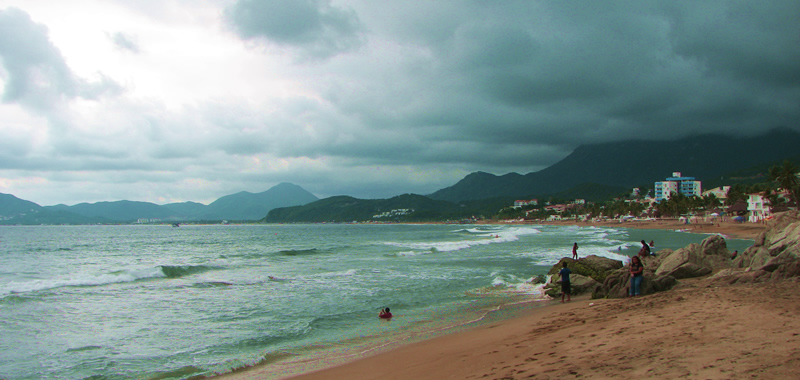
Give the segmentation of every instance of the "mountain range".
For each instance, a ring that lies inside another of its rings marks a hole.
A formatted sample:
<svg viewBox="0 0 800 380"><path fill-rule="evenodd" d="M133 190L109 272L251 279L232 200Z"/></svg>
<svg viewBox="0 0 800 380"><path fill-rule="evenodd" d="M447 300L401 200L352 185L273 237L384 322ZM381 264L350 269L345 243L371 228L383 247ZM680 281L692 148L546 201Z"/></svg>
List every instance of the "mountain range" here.
<svg viewBox="0 0 800 380"><path fill-rule="evenodd" d="M629 191L633 187L652 188L654 182L662 180L678 171L702 181L704 188L745 182L764 181L767 168L786 159L799 163L800 133L785 129L773 129L759 136L737 137L707 134L671 141L651 141L635 140L579 146L566 158L543 170L526 174L511 173L500 176L483 172L471 173L455 184L428 195L403 194L389 199L365 200L344 196L333 197L321 200L301 187L290 183L282 183L262 193L241 192L221 197L207 206L196 202L186 202L161 205L145 202L126 201L87 203L72 205L43 206L0 192L0 224L60 224L127 223L143 219L157 219L168 222L191 221L221 221L312 222L370 220L373 216L388 213L393 221L440 220L466 218L476 214L489 214L517 199L552 197L567 199L582 198L592 201L599 201ZM413 214L402 214L402 209L414 209Z"/></svg>
<svg viewBox="0 0 800 380"><path fill-rule="evenodd" d="M167 222L196 221L218 221L225 220L238 221L257 220L262 219L271 209L306 204L320 199L301 187L290 183L281 183L261 193L241 192L221 197L208 205L195 202L187 202L158 205L152 203L122 200L111 202L83 203L71 206L64 205L48 206L41 206L35 203L17 198L9 194L0 194L0 224L83 224L106 223L129 223L144 219L151 220L155 219Z"/></svg>

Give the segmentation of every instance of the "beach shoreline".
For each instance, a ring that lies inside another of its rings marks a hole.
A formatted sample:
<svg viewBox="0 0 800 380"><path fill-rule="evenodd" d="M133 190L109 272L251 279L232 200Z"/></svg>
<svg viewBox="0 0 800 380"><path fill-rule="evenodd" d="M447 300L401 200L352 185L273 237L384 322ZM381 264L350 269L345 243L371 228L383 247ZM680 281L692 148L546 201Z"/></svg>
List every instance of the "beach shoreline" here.
<svg viewBox="0 0 800 380"><path fill-rule="evenodd" d="M744 284L717 286L710 278L685 282L671 291L635 298L589 300L581 297L569 303L542 308L527 315L401 347L391 351L322 370L290 378L298 380L337 379L481 379L644 378L676 378L680 377L718 379L754 377L772 379L790 378L800 372L800 320L794 317L800 310L800 283L795 279L772 283ZM258 379L256 373L241 378Z"/></svg>
<svg viewBox="0 0 800 380"><path fill-rule="evenodd" d="M256 379L314 379L499 378L555 378L645 376L699 375L711 378L729 378L735 366L714 364L728 359L716 353L728 348L710 343L702 349L703 355L719 356L711 365L717 372L688 365L679 373L655 362L645 370L618 360L616 365L603 365L611 359L598 356L604 346L625 347L627 339L643 340L636 336L627 336L618 319L624 317L624 321L654 319L648 329L668 339L673 325L677 334L686 322L664 312L680 302L681 307L696 308L698 313L710 312L703 303L707 290L720 288L695 279L682 282L675 290L634 299L610 299L590 300L588 295L573 297L573 302L562 304L558 300L538 301L537 305L500 320L421 340L395 343L367 352L342 355L328 362L310 362L299 366L295 363L276 369L272 364L260 365L216 377L225 380ZM732 222L685 224L677 220L622 222L617 221L588 223L569 221L525 223L531 224L589 226L640 229L676 230L704 234L717 234L736 239L753 239L765 229L764 225ZM763 309L766 303L756 294L772 286L779 289L783 298L791 300L786 306L800 309L800 283L787 282L781 285L749 284L735 287L750 295L746 307ZM744 304L733 291L719 290L714 293L722 309L733 309ZM731 327L713 325L740 318L729 314L726 318L708 317L708 322L694 317L692 321L714 323L704 328L725 329ZM567 331L576 327L574 320L584 324L600 325L595 332L587 335ZM753 321L737 321L735 325L757 327L761 323L757 318ZM529 357L524 357L524 347L532 348L545 344ZM684 347L677 347L667 357L677 358ZM784 324L791 327L800 335L800 324ZM592 349L589 342L605 342ZM620 366L619 374L607 369ZM664 353L648 354L661 359ZM555 346L551 351L545 350L551 342ZM624 358L631 355L628 351L620 352ZM771 339L777 339L776 334L765 334ZM642 344L648 347L659 344L650 342ZM798 357L799 353L790 351L789 356ZM745 343L753 338L741 338ZM641 361L642 355L633 355ZM654 309L654 302L661 306Z"/></svg>
<svg viewBox="0 0 800 380"><path fill-rule="evenodd" d="M740 239L753 240L767 227L762 223L746 223L727 220L723 221L686 223L677 219L657 219L645 221L629 221L621 222L618 220L612 220L599 222L591 221L585 222L572 220L525 222L537 224L548 225L573 226L586 227L590 226L620 228L671 230L702 234L719 234L726 238L733 239Z"/></svg>

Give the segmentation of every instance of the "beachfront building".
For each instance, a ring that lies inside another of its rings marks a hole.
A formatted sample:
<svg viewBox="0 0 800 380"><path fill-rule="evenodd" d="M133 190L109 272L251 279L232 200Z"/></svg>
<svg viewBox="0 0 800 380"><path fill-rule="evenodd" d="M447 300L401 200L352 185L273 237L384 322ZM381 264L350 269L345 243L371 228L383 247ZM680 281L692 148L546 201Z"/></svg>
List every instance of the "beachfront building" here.
<svg viewBox="0 0 800 380"><path fill-rule="evenodd" d="M702 192L702 196L705 197L710 195L714 195L717 199L722 200L723 200L727 199L727 195L730 189L730 186L720 186L722 187L718 187L708 190Z"/></svg>
<svg viewBox="0 0 800 380"><path fill-rule="evenodd" d="M673 194L681 194L689 197L700 196L702 191L701 181L697 181L694 177L684 177L681 172L673 172L672 177L666 178L666 181L655 182L655 198L657 202L670 199Z"/></svg>
<svg viewBox="0 0 800 380"><path fill-rule="evenodd" d="M747 209L749 213L748 220L750 222L761 222L765 220L771 216L770 204L769 200L765 199L761 194L755 193L753 194L748 194Z"/></svg>

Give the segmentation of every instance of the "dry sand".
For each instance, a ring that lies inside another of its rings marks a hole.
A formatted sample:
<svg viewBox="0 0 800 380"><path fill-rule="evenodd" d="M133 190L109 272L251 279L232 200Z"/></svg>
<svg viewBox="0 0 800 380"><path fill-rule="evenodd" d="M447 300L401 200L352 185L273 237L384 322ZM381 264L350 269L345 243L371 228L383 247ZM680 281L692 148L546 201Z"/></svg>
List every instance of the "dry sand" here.
<svg viewBox="0 0 800 380"><path fill-rule="evenodd" d="M683 280L674 290L635 298L590 300L585 295L565 304L553 300L549 306L530 310L518 317L411 344L347 363L298 376L292 379L535 379L675 378L738 379L744 378L779 379L800 378L800 293L800 282L796 279L774 283L726 285L719 281L704 279ZM703 227L702 232L723 234L739 238L751 239L764 229L761 225L731 224ZM225 380L275 378L266 365L224 376ZM638 228L682 229L685 225L651 222L645 227L626 222L623 227Z"/></svg>

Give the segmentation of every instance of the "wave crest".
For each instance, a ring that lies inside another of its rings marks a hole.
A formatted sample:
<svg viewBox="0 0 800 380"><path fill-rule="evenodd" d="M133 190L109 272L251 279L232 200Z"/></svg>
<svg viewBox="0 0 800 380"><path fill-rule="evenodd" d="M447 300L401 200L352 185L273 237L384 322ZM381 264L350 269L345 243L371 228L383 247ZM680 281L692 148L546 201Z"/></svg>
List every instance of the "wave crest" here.
<svg viewBox="0 0 800 380"><path fill-rule="evenodd" d="M158 278L178 278L189 275L217 269L211 266L199 265L175 266L163 265L149 268L123 269L108 273L95 274L87 273L80 273L58 278L29 280L31 281L10 282L0 289L0 296L4 297L10 294L27 293L66 287L97 286L119 283L125 283Z"/></svg>

